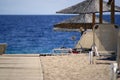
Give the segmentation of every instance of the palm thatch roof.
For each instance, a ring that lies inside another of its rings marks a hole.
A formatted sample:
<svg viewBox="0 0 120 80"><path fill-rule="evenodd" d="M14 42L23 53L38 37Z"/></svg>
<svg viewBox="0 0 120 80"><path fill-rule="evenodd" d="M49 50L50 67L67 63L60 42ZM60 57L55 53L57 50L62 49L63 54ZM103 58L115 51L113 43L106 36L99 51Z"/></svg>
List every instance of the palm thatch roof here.
<svg viewBox="0 0 120 80"><path fill-rule="evenodd" d="M93 25L92 18L92 14L81 14L79 15L78 15L69 19L66 20L54 25L54 30L67 30L74 29L70 31L80 31L80 28L85 29L92 29ZM97 17L96 16L95 23L99 23L99 18ZM108 23L105 21L103 21L103 23Z"/></svg>
<svg viewBox="0 0 120 80"><path fill-rule="evenodd" d="M64 9L56 12L56 13L60 13L71 14L76 14L80 13L78 14L85 13L98 13L99 11L99 1L101 0L87 0L85 1L84 1L75 5L72 6ZM103 1L103 11L105 12L109 12L111 9L110 5L107 4L107 2ZM115 5L115 10L116 12L120 12L120 7L116 6Z"/></svg>

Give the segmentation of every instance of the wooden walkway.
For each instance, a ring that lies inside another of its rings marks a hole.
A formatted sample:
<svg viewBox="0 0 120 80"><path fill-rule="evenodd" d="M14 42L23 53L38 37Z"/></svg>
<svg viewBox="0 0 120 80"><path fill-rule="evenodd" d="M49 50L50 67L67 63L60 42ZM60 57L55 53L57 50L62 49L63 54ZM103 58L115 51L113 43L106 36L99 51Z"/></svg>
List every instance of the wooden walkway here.
<svg viewBox="0 0 120 80"><path fill-rule="evenodd" d="M18 54L20 55L4 55L0 56L0 80L43 80L43 73L42 69L41 62L40 58L38 54L34 55L30 54L32 55L27 54L29 55Z"/></svg>

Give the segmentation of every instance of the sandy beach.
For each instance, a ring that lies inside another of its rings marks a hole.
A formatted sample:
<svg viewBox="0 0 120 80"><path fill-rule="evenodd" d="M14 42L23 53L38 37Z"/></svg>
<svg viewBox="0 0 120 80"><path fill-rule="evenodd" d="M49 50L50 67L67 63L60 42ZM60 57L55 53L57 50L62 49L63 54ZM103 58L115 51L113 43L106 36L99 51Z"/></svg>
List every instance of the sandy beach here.
<svg viewBox="0 0 120 80"><path fill-rule="evenodd" d="M110 80L110 64L114 62L115 61L103 60L95 60L99 58L97 56L96 59L94 59L95 64L90 64L89 62L89 58L88 54L73 54L67 55L45 56L39 56L39 54L5 54L0 56L0 80L35 80Z"/></svg>
<svg viewBox="0 0 120 80"><path fill-rule="evenodd" d="M41 57L41 59L43 67L44 76L44 80L110 80L110 63L114 62L113 61L101 60L95 60L95 64L89 64L89 62L88 55L86 54L81 54L77 55L73 55L59 56L51 56Z"/></svg>

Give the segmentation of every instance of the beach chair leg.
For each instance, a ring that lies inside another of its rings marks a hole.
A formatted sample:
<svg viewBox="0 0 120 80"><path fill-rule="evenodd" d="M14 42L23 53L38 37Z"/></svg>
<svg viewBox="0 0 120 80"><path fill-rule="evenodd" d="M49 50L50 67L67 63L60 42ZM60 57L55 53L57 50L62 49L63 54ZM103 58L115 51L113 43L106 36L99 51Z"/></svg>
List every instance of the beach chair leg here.
<svg viewBox="0 0 120 80"><path fill-rule="evenodd" d="M90 51L89 54L89 58L90 64L93 64L93 51Z"/></svg>
<svg viewBox="0 0 120 80"><path fill-rule="evenodd" d="M117 76L118 64L117 63L113 63L112 65L111 63L111 74L110 72L111 76L110 74L110 80L117 80Z"/></svg>
<svg viewBox="0 0 120 80"><path fill-rule="evenodd" d="M98 58L100 56L98 52L98 50L96 46L95 47L95 54Z"/></svg>

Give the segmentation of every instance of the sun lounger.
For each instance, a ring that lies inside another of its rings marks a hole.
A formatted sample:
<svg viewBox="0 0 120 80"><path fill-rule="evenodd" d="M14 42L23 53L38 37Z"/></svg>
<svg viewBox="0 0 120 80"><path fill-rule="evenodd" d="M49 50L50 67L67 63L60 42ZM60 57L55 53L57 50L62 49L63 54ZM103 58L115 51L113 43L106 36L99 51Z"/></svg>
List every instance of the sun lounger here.
<svg viewBox="0 0 120 80"><path fill-rule="evenodd" d="M72 49L70 48L56 48L52 50L52 54L57 55L61 55L65 54L72 53Z"/></svg>

